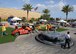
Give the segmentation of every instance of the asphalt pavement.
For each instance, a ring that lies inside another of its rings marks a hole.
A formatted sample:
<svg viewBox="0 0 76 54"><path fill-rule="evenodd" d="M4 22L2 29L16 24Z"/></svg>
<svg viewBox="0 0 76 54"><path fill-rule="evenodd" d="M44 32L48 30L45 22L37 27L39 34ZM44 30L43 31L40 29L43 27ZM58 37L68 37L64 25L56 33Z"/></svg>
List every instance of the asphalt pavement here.
<svg viewBox="0 0 76 54"><path fill-rule="evenodd" d="M76 28L68 28L69 30L67 31L70 31L70 34L74 41L74 46L69 49L63 49L60 47L47 45L40 43L35 40L35 35L36 37L37 33L33 33L26 35L20 35L20 36L16 38L15 42L6 43L4 44L0 44L0 54L76 54L76 35L72 34L75 32L76 32ZM64 33L68 32L66 31L62 32Z"/></svg>

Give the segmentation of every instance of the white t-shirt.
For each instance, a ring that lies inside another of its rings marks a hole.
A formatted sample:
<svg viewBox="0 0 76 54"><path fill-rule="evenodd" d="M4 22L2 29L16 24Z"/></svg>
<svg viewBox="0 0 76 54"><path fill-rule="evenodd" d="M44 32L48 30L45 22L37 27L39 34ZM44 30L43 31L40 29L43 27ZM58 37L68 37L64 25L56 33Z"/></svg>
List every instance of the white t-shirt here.
<svg viewBox="0 0 76 54"><path fill-rule="evenodd" d="M66 34L65 38L68 38L66 39L70 38L70 35L69 34Z"/></svg>
<svg viewBox="0 0 76 54"><path fill-rule="evenodd" d="M68 38L70 38L70 36L71 35L67 34Z"/></svg>

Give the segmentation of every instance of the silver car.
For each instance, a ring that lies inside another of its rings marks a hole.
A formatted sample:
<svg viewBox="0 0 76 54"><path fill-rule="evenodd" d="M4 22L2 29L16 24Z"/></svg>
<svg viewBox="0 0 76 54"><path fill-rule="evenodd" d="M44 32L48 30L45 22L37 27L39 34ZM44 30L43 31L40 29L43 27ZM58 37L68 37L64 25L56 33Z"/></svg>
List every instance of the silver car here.
<svg viewBox="0 0 76 54"><path fill-rule="evenodd" d="M65 44L65 36L66 34L53 31L45 31L47 32L43 32L39 34L36 36L35 37L36 40L42 43L50 45L60 46ZM74 44L72 38L70 41L70 46L74 46L72 45Z"/></svg>

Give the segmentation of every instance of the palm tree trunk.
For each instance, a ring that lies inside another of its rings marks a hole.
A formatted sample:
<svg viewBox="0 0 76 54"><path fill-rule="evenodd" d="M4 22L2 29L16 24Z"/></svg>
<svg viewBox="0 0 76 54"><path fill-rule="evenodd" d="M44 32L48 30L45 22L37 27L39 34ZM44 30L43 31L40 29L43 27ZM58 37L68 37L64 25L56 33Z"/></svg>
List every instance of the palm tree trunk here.
<svg viewBox="0 0 76 54"><path fill-rule="evenodd" d="M27 9L27 21L28 23L28 18L29 12Z"/></svg>
<svg viewBox="0 0 76 54"><path fill-rule="evenodd" d="M68 19L67 20L68 17L68 13L66 13L66 22Z"/></svg>

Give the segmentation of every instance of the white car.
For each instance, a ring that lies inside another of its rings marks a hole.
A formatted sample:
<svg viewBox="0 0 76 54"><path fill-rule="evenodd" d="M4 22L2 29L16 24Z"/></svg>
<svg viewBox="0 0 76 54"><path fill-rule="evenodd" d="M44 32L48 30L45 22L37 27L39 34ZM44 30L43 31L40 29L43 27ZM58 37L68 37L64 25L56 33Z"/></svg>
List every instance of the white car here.
<svg viewBox="0 0 76 54"><path fill-rule="evenodd" d="M19 25L19 23L11 23L16 26L17 25Z"/></svg>
<svg viewBox="0 0 76 54"><path fill-rule="evenodd" d="M10 24L11 25L18 25L19 23L15 21L11 21Z"/></svg>

